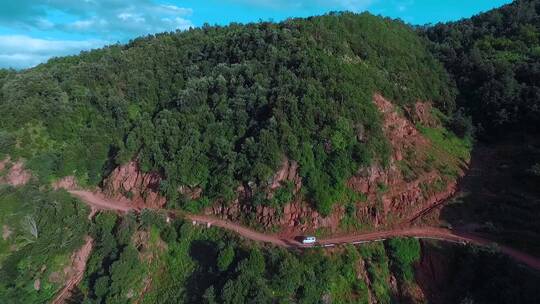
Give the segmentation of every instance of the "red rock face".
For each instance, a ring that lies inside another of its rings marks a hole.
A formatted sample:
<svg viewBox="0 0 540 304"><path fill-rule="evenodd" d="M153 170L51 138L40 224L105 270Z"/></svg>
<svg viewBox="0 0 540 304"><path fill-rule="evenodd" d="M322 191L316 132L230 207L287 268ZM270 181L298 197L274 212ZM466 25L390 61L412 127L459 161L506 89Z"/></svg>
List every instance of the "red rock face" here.
<svg viewBox="0 0 540 304"><path fill-rule="evenodd" d="M233 221L240 221L242 217L248 214L255 214L256 222L266 228L276 227L280 227L282 231L302 231L311 230L323 227L337 227L342 212L334 212L328 217L323 217L305 202L298 200L292 202L285 205L283 209L280 213L274 208L266 206L256 206L251 205L252 191L248 186L241 186L237 189L238 199L230 203L223 202L216 204L212 207L206 210L207 214L216 216ZM301 189L302 183L297 162L285 159L280 168L274 176L269 182L267 197L271 198L274 191L278 188L285 182L293 182L295 195Z"/></svg>
<svg viewBox="0 0 540 304"><path fill-rule="evenodd" d="M414 217L425 209L435 205L453 195L456 190L456 180L447 181L443 189L434 190L422 189L422 186L433 184L442 179L437 171L424 172L411 181L406 181L398 165L408 149L417 150L429 147L430 143L416 128L414 124L403 115L397 111L393 104L380 95L375 95L373 101L382 115L384 132L392 147L392 153L388 167L384 168L379 165L362 168L353 176L347 182L348 187L359 193L366 194L367 202L358 202L356 215L359 221L375 228L379 226L389 226L402 223ZM277 227L285 234L291 234L325 228L333 232L340 231L340 222L344 214L343 207L337 205L329 217L323 217L306 202L299 200L286 204L281 212L269 207L262 206L252 207L249 201L252 190L242 187L238 189L239 199L231 204L218 204L208 210L207 213L238 222L245 215L254 213L256 222L267 228ZM271 181L269 189L274 190L278 188L283 181L292 181L295 185L295 191L299 191L302 186L297 163L286 159L279 170ZM412 109L414 120L426 125L431 125L435 123L431 116L431 104L417 102ZM385 189L381 191L383 184Z"/></svg>
<svg viewBox="0 0 540 304"><path fill-rule="evenodd" d="M407 113L411 120L415 123L420 123L425 126L433 127L437 126L437 120L433 117L432 112L432 105L429 103L420 102L416 102L413 106L407 109Z"/></svg>
<svg viewBox="0 0 540 304"><path fill-rule="evenodd" d="M397 112L393 104L380 95L376 94L373 100L383 117L383 128L386 136L392 147L394 161L399 161L403 159L402 154L407 147L424 146L428 144L428 141L421 135L413 124L401 114Z"/></svg>
<svg viewBox="0 0 540 304"><path fill-rule="evenodd" d="M103 191L108 197L119 200L129 200L130 203L140 208L160 208L165 206L166 201L164 197L159 194L159 187L162 177L157 173L152 172L148 173L143 173L136 161L132 161L124 165L117 167L108 178L104 180L103 187Z"/></svg>
<svg viewBox="0 0 540 304"><path fill-rule="evenodd" d="M274 176L270 184L270 190L274 190L278 188L285 182L290 182L294 183L295 187L295 191L299 191L302 185L301 178L298 173L299 167L297 162L285 159L277 173Z"/></svg>
<svg viewBox="0 0 540 304"><path fill-rule="evenodd" d="M18 161L13 163L8 156L5 160L0 161L0 172L1 174L0 179L0 183L7 184L14 186L20 186L24 185L29 182L32 176L30 172L24 169L24 165L22 161Z"/></svg>
<svg viewBox="0 0 540 304"><path fill-rule="evenodd" d="M363 208L358 208L357 216L367 222L371 223L375 226L388 226L406 221L422 211L446 199L455 193L457 185L457 180L447 181L443 189L434 190L422 189L422 186L431 185L441 181L441 175L435 170L422 173L411 181L406 181L397 163L403 160L403 155L408 150L420 151L428 147L430 143L416 128L414 124L395 110L394 105L380 95L374 95L374 102L383 117L383 126L384 132L392 147L392 155L388 167L384 168L378 165L360 169L357 174L349 179L348 186L357 192L367 194L367 206ZM430 114L431 108L430 104L416 103L414 109L420 123L433 123ZM384 185L385 190L381 191L381 185Z"/></svg>
<svg viewBox="0 0 540 304"><path fill-rule="evenodd" d="M79 188L77 184L76 178L73 176L67 176L57 181L52 184L53 189L57 190L61 189L70 190L75 190Z"/></svg>
<svg viewBox="0 0 540 304"><path fill-rule="evenodd" d="M364 202L358 202L356 215L359 221L371 227L390 226L401 223L415 217L419 213L452 195L456 190L456 180L445 180L444 187L430 190L424 186L439 182L442 178L437 171L423 172L411 180L404 177L398 165L408 150L419 151L430 146L430 142L417 130L414 124L395 108L393 104L380 95L375 95L373 101L382 115L384 132L392 147L392 151L388 166L384 168L377 164L361 169L347 181L347 186L358 193L363 193L368 199ZM213 207L207 209L204 213L239 222L248 215L255 215L252 219L262 227L281 230L282 234L292 234L324 228L332 232L339 232L340 223L345 213L344 207L337 204L329 217L323 217L298 195L294 201L287 204L280 210L265 206L253 206L251 203L254 190L250 185L244 185L237 188L238 198L232 202L216 202ZM139 208L149 207L158 208L165 206L165 198L159 195L158 190L162 177L156 173L142 173L137 163L133 161L116 169L104 182L104 192L110 197L123 200L129 200ZM295 195L301 190L302 183L297 162L285 158L282 165L264 189L268 198L272 198L274 192L285 182L293 182ZM427 104L417 103L409 116L414 116L422 123L430 121L431 106ZM196 200L203 194L201 189L192 189L181 186L177 191Z"/></svg>

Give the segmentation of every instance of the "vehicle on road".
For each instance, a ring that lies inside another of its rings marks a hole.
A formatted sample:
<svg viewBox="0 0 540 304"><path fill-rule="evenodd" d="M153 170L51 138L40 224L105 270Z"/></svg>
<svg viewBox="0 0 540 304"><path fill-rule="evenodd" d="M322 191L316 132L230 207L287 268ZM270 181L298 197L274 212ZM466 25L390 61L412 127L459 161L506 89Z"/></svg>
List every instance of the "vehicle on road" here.
<svg viewBox="0 0 540 304"><path fill-rule="evenodd" d="M302 239L302 244L307 245L311 244L315 244L316 242L316 237L312 236L307 236Z"/></svg>

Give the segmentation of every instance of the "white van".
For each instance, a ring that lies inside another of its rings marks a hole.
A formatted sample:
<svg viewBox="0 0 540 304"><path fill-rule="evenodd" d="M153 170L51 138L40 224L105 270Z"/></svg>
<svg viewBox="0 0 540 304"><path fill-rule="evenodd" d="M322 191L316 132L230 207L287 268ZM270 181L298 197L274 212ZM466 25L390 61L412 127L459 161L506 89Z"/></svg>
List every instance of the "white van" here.
<svg viewBox="0 0 540 304"><path fill-rule="evenodd" d="M316 243L316 237L311 236L307 236L302 239L302 244L308 245L306 244L312 244Z"/></svg>

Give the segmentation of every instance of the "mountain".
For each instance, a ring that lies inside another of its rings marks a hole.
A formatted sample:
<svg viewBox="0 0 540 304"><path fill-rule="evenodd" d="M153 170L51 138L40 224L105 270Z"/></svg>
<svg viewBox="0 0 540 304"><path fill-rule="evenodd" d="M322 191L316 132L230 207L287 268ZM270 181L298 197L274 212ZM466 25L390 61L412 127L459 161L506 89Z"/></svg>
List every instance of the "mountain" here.
<svg viewBox="0 0 540 304"><path fill-rule="evenodd" d="M477 229L497 236L504 241L540 254L540 227L534 217L540 210L540 175L537 169L540 163L540 147L538 138L540 119L540 1L520 0L472 18L453 23L441 24L425 29L421 32L432 41L431 48L436 56L443 62L457 84L458 92L456 103L463 117L472 117L479 141L473 154L470 174L461 182L464 196L444 210L442 218L454 224L475 223Z"/></svg>
<svg viewBox="0 0 540 304"><path fill-rule="evenodd" d="M538 122L540 118L540 2L536 0L519 0L495 10L454 23L440 24L425 29L424 34L433 42L432 49L453 77L458 87L457 106L462 107L472 116L480 132L489 135L496 136L509 130L520 131L538 131Z"/></svg>
<svg viewBox="0 0 540 304"><path fill-rule="evenodd" d="M539 303L538 214L539 148L534 129L538 119L536 110L538 30L538 1L517 1L509 5L459 22L419 28L369 14L338 13L273 23L203 27L187 31L153 35L69 57L58 58L24 71L0 70L0 226L0 303L355 303ZM313 248L300 244L305 235L317 235L319 244Z"/></svg>
<svg viewBox="0 0 540 304"><path fill-rule="evenodd" d="M454 107L454 94L446 72L428 51L425 41L405 24L365 14L359 15L344 13L312 18L289 20L280 24L264 23L223 27L205 27L181 33L160 34L72 57L54 59L36 68L18 73L6 72L3 78L0 107L6 118L0 121L2 152L14 158L24 158L27 166L43 181L49 182L73 175L81 186L98 185L119 166L133 161L137 171L156 174L159 178L148 187L166 197L169 207L198 211L217 201L230 202L239 196L239 186L250 192L250 205L269 205L280 207L294 197L290 185L271 185L271 180L285 160L297 164L305 198L323 215L329 215L335 203L343 202L350 195L345 182L361 168L376 164L388 165L392 150L383 131L380 112L372 101L375 94L381 94L403 109L409 109L419 100L431 102L449 115ZM281 188L281 194L272 200L265 189ZM133 196L130 189L113 189L127 197ZM198 192L197 199L185 193Z"/></svg>

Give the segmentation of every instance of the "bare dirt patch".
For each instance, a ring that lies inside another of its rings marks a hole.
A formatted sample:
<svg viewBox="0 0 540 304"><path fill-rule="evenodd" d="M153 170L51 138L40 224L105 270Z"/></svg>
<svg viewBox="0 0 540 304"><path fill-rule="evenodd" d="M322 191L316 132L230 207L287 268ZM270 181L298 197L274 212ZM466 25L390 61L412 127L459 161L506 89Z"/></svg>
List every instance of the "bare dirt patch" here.
<svg viewBox="0 0 540 304"><path fill-rule="evenodd" d="M0 183L7 184L14 186L21 186L26 184L30 180L32 176L30 172L24 168L24 164L22 161L12 162L9 157L0 162Z"/></svg>
<svg viewBox="0 0 540 304"><path fill-rule="evenodd" d="M76 178L73 176L67 176L57 181L52 184L53 189L57 190L61 189L68 190L77 190L79 187L77 183Z"/></svg>
<svg viewBox="0 0 540 304"><path fill-rule="evenodd" d="M78 250L74 252L71 258L71 264L64 269L64 274L67 279L63 287L52 302L53 304L57 304L66 303L66 301L71 295L71 291L80 283L83 278L86 267L86 263L91 253L93 246L93 239L87 235L85 244Z"/></svg>
<svg viewBox="0 0 540 304"><path fill-rule="evenodd" d="M13 231L11 230L9 226L5 225L3 225L2 228L2 238L4 241L8 239L12 235Z"/></svg>

